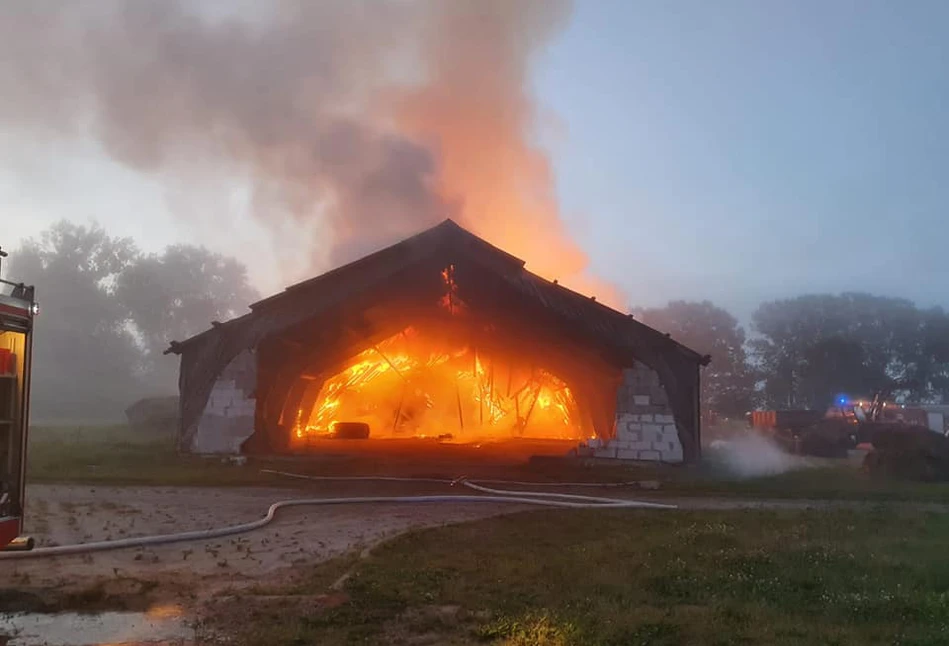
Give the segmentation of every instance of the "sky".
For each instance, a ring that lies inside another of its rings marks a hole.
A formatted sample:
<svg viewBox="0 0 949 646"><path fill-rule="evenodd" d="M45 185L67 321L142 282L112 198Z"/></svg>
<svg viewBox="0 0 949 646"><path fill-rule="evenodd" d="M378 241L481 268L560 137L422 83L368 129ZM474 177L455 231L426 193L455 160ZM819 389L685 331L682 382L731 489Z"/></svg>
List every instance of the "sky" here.
<svg viewBox="0 0 949 646"><path fill-rule="evenodd" d="M810 292L865 291L949 307L949 151L949 65L949 3L940 1L800 0L794 2L578 0L566 26L535 62L530 79L540 112L536 141L550 153L560 205L569 231L591 258L593 272L621 287L630 305L657 306L674 299L710 299L745 320L759 302ZM205 202L186 199L153 175L143 175L112 161L93 140L29 144L0 132L0 202L0 244L9 249L61 217L83 222L94 218L116 234L134 236L143 248L155 251L172 242L195 242L244 258L258 287L265 292L280 288L280 279L259 252L263 231L245 212L242 190L222 180L218 191L203 192ZM228 214L230 235L220 236L220 220L187 216L206 209Z"/></svg>
<svg viewBox="0 0 949 646"><path fill-rule="evenodd" d="M633 302L708 298L745 316L759 301L806 292L863 291L910 298L922 304L949 306L949 255L949 121L945 117L949 92L949 3L849 1L601 2L583 2L535 80L545 106L560 117L566 131L552 148L561 199L598 272L620 281Z"/></svg>

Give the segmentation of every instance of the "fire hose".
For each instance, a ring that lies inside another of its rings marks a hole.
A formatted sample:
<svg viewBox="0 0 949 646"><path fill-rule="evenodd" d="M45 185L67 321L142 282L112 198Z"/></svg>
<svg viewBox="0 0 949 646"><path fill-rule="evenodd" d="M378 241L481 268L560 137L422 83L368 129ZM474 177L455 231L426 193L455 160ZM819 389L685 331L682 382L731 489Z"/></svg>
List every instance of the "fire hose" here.
<svg viewBox="0 0 949 646"><path fill-rule="evenodd" d="M265 516L254 521L220 528L38 548L27 551L0 552L0 560L15 560L83 554L121 549L158 546L184 542L216 539L246 533L265 527L274 520L279 510L296 507L360 504L401 503L406 504L429 503L502 503L578 509L675 509L674 505L631 500L560 493L493 489L462 478L453 481L430 478L403 478L360 476L339 477L325 476L307 476L282 472L266 471L270 473L309 480L432 482L454 485L459 484L487 495L442 495L374 496L330 498L305 498L281 500L270 505ZM603 486L598 483L521 483L507 480L508 484L558 486Z"/></svg>

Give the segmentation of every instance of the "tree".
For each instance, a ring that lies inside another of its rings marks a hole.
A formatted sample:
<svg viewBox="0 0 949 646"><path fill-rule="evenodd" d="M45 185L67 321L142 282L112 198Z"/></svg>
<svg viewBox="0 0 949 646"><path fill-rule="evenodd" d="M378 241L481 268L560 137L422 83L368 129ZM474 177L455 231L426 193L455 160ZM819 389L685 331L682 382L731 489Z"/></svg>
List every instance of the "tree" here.
<svg viewBox="0 0 949 646"><path fill-rule="evenodd" d="M907 398L914 401L935 402L944 403L949 401L949 317L940 307L918 312L918 322L913 334L899 338L898 360L890 367L896 381L902 385Z"/></svg>
<svg viewBox="0 0 949 646"><path fill-rule="evenodd" d="M857 341L839 336L834 336L816 341L803 350L800 372L801 380L801 397L812 406L820 410L831 406L839 394L867 395L888 387L891 383L885 372L868 365L864 348Z"/></svg>
<svg viewBox="0 0 949 646"><path fill-rule="evenodd" d="M703 371L703 403L723 415L739 416L754 406L755 380L748 364L745 349L745 332L738 322L730 313L708 301L698 302L675 301L662 308L640 309L632 312L644 323L671 335L674 339L698 352L712 356L712 363Z"/></svg>
<svg viewBox="0 0 949 646"><path fill-rule="evenodd" d="M213 253L203 247L176 245L168 247L162 254L143 255L130 264L118 277L115 291L117 300L124 308L141 343L147 372L151 382L167 388L174 385L173 377L176 367L174 359L162 355L171 340L181 340L203 331L215 320L222 321L235 317L259 296L247 283L246 267L237 260Z"/></svg>
<svg viewBox="0 0 949 646"><path fill-rule="evenodd" d="M915 400L939 400L946 394L949 372L949 321L941 310L921 311L909 300L846 292L840 295L809 295L762 304L753 315L753 326L759 336L750 343L765 377L764 395L769 406L822 408L838 393L867 396L880 389L888 389L905 398Z"/></svg>
<svg viewBox="0 0 949 646"><path fill-rule="evenodd" d="M173 393L176 389L176 362L162 354L170 340L191 336L207 328L212 321L232 318L257 297L248 285L245 267L236 260L211 253L204 248L185 245L170 246L161 254L143 255L130 239L110 237L98 224L86 226L61 221L35 239L26 240L11 257L10 274L36 285L42 312L36 321L33 402L36 419L62 421L103 421L120 419L125 408L142 396Z"/></svg>
<svg viewBox="0 0 949 646"><path fill-rule="evenodd" d="M111 237L98 225L83 226L61 221L35 239L28 239L10 258L10 274L36 285L42 309L35 326L33 405L39 419L58 419L74 421L98 421L116 418L122 404L130 402L140 388L141 356L123 310L114 297L115 280L137 256L138 250L129 239Z"/></svg>

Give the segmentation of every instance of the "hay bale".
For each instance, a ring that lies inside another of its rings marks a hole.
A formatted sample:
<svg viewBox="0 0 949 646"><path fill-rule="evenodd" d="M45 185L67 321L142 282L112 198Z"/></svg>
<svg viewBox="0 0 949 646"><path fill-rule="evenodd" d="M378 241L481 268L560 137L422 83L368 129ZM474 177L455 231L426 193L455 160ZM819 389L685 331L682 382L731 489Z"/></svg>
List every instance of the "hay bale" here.
<svg viewBox="0 0 949 646"><path fill-rule="evenodd" d="M149 435L160 435L173 433L177 430L179 417L179 398L176 396L143 398L139 400L126 409L125 413L129 426L134 432Z"/></svg>
<svg viewBox="0 0 949 646"><path fill-rule="evenodd" d="M864 458L864 467L871 475L879 477L891 477L925 482L949 481L949 439L942 435L922 426L883 423L875 425L872 431L873 450Z"/></svg>

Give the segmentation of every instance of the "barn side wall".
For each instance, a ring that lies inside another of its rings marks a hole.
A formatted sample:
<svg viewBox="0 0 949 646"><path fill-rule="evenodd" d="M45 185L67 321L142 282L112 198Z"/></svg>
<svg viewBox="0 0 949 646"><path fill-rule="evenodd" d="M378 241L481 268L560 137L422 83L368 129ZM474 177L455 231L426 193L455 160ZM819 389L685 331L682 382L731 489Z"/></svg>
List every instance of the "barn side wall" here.
<svg viewBox="0 0 949 646"><path fill-rule="evenodd" d="M257 369L256 354L251 350L246 350L235 357L224 369L214 384L206 405L198 421L198 425L189 448L191 452L199 454L235 454L240 452L240 446L254 432L255 406L254 392L256 387Z"/></svg>
<svg viewBox="0 0 949 646"><path fill-rule="evenodd" d="M634 367L623 371L623 382L618 390L614 438L594 449L594 457L612 459L671 462L676 463L684 461L683 449L668 398L657 373L640 362Z"/></svg>

